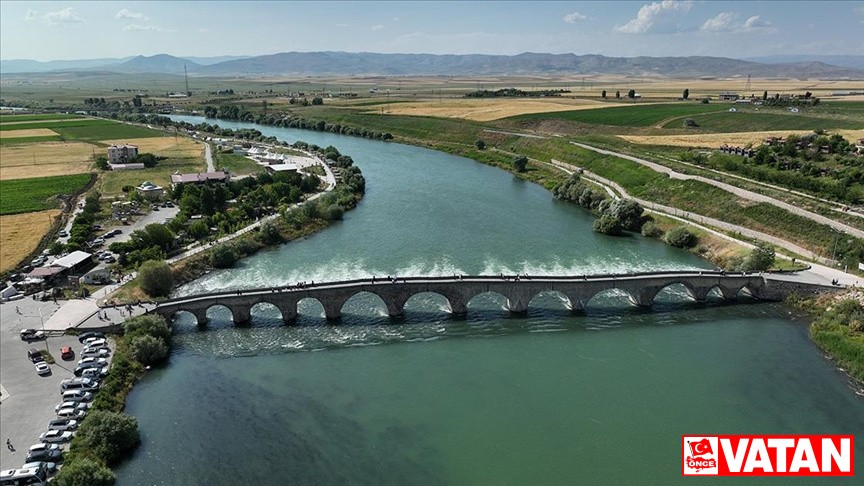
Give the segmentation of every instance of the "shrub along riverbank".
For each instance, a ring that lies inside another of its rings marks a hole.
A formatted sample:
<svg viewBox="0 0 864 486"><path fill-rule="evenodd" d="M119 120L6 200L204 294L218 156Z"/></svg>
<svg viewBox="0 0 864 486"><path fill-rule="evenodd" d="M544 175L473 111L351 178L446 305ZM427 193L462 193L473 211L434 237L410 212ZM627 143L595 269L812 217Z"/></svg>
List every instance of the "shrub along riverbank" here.
<svg viewBox="0 0 864 486"><path fill-rule="evenodd" d="M135 449L140 441L137 419L123 413L126 397L147 367L163 363L167 359L171 341L171 331L164 318L154 315L145 315L126 320L123 324L123 334L116 337L116 345L109 373L104 379L92 402L91 408L79 427L64 458L64 464L52 483L58 486L100 486L113 484L116 478L109 467L119 462Z"/></svg>

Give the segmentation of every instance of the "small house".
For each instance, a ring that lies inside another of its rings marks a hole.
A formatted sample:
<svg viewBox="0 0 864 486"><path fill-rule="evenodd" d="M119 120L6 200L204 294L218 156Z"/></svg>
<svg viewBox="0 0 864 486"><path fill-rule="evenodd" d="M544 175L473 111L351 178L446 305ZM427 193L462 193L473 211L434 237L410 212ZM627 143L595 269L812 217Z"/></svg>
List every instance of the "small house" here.
<svg viewBox="0 0 864 486"><path fill-rule="evenodd" d="M739 99L739 95L737 93L731 92L723 92L718 95L718 99L721 101L735 101Z"/></svg>
<svg viewBox="0 0 864 486"><path fill-rule="evenodd" d="M135 188L137 193L146 199L152 201L160 199L164 193L164 188L153 183L149 181L145 181Z"/></svg>
<svg viewBox="0 0 864 486"><path fill-rule="evenodd" d="M107 150L109 164L125 164L138 156L138 146L127 144L121 145L110 145Z"/></svg>

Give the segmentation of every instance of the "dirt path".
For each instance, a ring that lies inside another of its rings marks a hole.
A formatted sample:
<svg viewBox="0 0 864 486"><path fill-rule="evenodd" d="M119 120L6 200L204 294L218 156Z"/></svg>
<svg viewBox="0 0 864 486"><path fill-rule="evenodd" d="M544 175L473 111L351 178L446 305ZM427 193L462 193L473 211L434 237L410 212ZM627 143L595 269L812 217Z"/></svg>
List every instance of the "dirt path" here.
<svg viewBox="0 0 864 486"><path fill-rule="evenodd" d="M628 155L602 149L576 142L569 142L582 148L606 155L610 155L635 162L650 168L655 171L669 175L672 179L689 180L695 180L709 184L746 199L758 202L765 202L784 209L792 213L831 227L839 231L845 232L858 238L864 238L864 231L860 230L818 214L800 208L779 200L725 183L704 177L684 174L677 172L670 168L663 165ZM810 252L798 253L804 255Z"/></svg>

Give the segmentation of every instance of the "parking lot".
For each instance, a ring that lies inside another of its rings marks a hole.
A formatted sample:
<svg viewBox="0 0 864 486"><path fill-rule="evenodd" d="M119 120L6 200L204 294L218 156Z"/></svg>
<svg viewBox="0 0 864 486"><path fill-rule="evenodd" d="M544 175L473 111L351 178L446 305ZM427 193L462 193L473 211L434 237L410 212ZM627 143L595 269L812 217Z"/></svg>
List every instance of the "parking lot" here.
<svg viewBox="0 0 864 486"><path fill-rule="evenodd" d="M9 439L15 450L4 447L0 450L0 470L17 468L24 464L28 447L39 442L39 435L46 431L48 422L56 418L54 407L61 402L60 381L74 377L73 371L79 359L83 345L79 343L77 337L66 335L28 342L20 339L19 331L26 328L41 329L41 322L55 312L64 302L41 302L26 298L0 304L0 386L2 390L0 397L0 440ZM38 376L34 365L26 355L31 348L48 349L56 362L51 366L51 375ZM76 355L69 361L60 359L60 349L64 346L71 346ZM113 351L113 342L108 344Z"/></svg>

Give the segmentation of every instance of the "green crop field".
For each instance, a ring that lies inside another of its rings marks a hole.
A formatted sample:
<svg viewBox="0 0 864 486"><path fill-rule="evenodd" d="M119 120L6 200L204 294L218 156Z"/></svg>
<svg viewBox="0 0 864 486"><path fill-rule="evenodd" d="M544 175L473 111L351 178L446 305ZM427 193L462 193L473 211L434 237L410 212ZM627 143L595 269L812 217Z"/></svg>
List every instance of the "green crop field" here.
<svg viewBox="0 0 864 486"><path fill-rule="evenodd" d="M77 127L100 126L110 125L118 123L109 120L95 119L77 119L57 121L52 122L48 120L34 121L31 123L19 123L8 125L0 124L0 131L28 130L40 128L56 129L63 127Z"/></svg>
<svg viewBox="0 0 864 486"><path fill-rule="evenodd" d="M74 126L51 129L60 134L62 138L68 141L82 141L89 142L105 140L128 139L158 137L164 136L161 132L137 126L127 125L109 121L105 124L85 126Z"/></svg>
<svg viewBox="0 0 864 486"><path fill-rule="evenodd" d="M65 114L60 113L56 114L48 114L26 115L12 115L6 114L0 115L0 123L15 122L40 121L45 120L67 120L81 118L81 115Z"/></svg>
<svg viewBox="0 0 864 486"><path fill-rule="evenodd" d="M864 121L820 116L809 116L803 113L776 112L772 113L762 113L749 111L713 113L691 116L700 127L691 129L695 132L718 133L781 130L854 129L864 128ZM681 129L683 122L680 118L665 124L663 128Z"/></svg>
<svg viewBox="0 0 864 486"><path fill-rule="evenodd" d="M4 145L27 144L54 141L60 141L63 139L58 135L53 135L51 136L32 137L10 138L0 138L0 145Z"/></svg>
<svg viewBox="0 0 864 486"><path fill-rule="evenodd" d="M17 214L49 209L58 206L49 199L62 194L72 194L81 190L90 180L91 174L77 174L61 176L23 179L7 180L0 181L0 215Z"/></svg>
<svg viewBox="0 0 864 486"><path fill-rule="evenodd" d="M726 111L728 107L724 105L691 102L687 103L661 104L649 104L620 107L615 107L568 111L529 114L508 118L508 120L518 120L562 119L586 124L637 127L647 127L671 118L685 117L712 112Z"/></svg>

